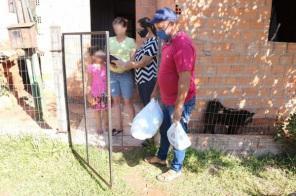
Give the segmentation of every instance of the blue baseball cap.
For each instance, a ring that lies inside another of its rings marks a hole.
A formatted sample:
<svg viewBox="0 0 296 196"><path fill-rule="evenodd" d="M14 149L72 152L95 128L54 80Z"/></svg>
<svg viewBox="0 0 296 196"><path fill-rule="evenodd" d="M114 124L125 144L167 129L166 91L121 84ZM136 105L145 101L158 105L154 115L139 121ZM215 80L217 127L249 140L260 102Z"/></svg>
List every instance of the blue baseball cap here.
<svg viewBox="0 0 296 196"><path fill-rule="evenodd" d="M158 23L162 21L170 21L175 22L177 19L177 15L172 9L165 7L166 8L162 8L156 11L153 18L150 22L152 24Z"/></svg>

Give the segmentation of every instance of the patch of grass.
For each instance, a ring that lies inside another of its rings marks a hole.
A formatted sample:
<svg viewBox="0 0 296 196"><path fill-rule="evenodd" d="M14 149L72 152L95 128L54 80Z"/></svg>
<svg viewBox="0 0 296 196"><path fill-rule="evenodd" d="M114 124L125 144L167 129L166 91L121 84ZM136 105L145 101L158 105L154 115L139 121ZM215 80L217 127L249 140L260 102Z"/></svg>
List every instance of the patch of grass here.
<svg viewBox="0 0 296 196"><path fill-rule="evenodd" d="M9 195L94 195L115 195L122 194L127 195L132 194L132 192L121 179L116 177L116 181L115 188L110 191L108 187L99 179L91 175L82 167L69 148L67 144L42 138L40 139L36 139L29 137L14 138L10 137L0 137L0 196L4 193L9 193ZM106 160L100 158L103 156L96 156L99 154L98 150L90 149L91 160L94 165L100 165L93 162L100 162L101 166L96 168L102 173L106 173L107 167ZM101 153L107 157L106 151Z"/></svg>
<svg viewBox="0 0 296 196"><path fill-rule="evenodd" d="M186 157L184 163L184 168L189 171L194 172L201 172L207 168L208 168L213 165L219 167L232 168L236 164L238 160L233 157L226 156L219 152L214 150L203 152L198 151L191 149L189 149L186 154Z"/></svg>
<svg viewBox="0 0 296 196"><path fill-rule="evenodd" d="M213 150L202 152L192 149L188 149L184 163L183 176L175 181L168 183L160 183L156 181L155 176L167 170L166 168L150 166L142 161L143 154L156 152L155 147L151 147L147 149L136 149L132 151L124 153L123 158L128 160L120 160L123 162L130 160L131 156L137 159L138 164L132 166L141 171L145 180L159 189L163 190L171 195L286 195L296 191L296 157L283 155L273 156L268 155L257 158L253 156L242 158L221 153ZM169 153L169 160L172 161L172 153Z"/></svg>
<svg viewBox="0 0 296 196"><path fill-rule="evenodd" d="M155 153L157 149L154 145L147 148L138 148L120 153L114 153L113 159L114 173L114 187L111 191L107 187L101 180L92 175L80 164L66 144L42 138L36 139L29 137L14 138L10 137L0 137L0 195L4 194L15 195L144 195L150 191L150 194L157 193L161 195L282 195L286 195L296 190L296 171L295 167L296 157L280 156L272 156L240 158L215 151L198 152L192 149L188 150L184 164L183 176L173 182L167 183L159 183L154 177L168 168L151 166L143 161L144 156ZM107 151L99 150L95 148L89 148L90 162L107 180L108 176ZM82 146L75 146L76 150L82 152L85 148ZM169 158L171 161L172 155L170 152Z"/></svg>
<svg viewBox="0 0 296 196"><path fill-rule="evenodd" d="M296 112L293 113L292 113L287 117L278 119L277 124L276 123L278 132L276 135L275 138L278 142L281 142L286 152L292 155L296 155Z"/></svg>
<svg viewBox="0 0 296 196"><path fill-rule="evenodd" d="M269 155L258 157L253 157L253 156L245 158L242 160L241 165L248 169L248 170L254 174L259 174L267 168L272 168L279 169L283 171L293 173L291 174L296 174L296 156L291 156L287 154L288 155L279 155L273 156Z"/></svg>

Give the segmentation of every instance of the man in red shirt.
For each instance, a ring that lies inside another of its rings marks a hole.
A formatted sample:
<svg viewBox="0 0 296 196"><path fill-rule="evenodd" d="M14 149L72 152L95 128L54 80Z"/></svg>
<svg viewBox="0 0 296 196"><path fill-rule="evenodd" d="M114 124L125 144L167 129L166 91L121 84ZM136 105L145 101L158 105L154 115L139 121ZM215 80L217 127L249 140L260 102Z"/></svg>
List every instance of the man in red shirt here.
<svg viewBox="0 0 296 196"><path fill-rule="evenodd" d="M161 60L158 73L157 83L151 97L157 97L158 93L160 93L164 118L163 122L160 128L160 134L161 136L160 145L157 156L146 158L146 161L152 164L158 164L165 165L167 164L166 160L170 144L167 137L167 131L173 123L180 122L187 133L188 131L188 124L191 113L195 106L195 96L196 90L194 82L194 70L196 58L196 53L191 39L185 32L179 31L177 23L177 16L174 11L168 8L157 10L151 23L156 25L157 32L157 36L164 42L162 47ZM157 179L161 181L170 181L181 175L181 171L185 155L186 150L178 150L174 148L174 157L169 171L158 176Z"/></svg>

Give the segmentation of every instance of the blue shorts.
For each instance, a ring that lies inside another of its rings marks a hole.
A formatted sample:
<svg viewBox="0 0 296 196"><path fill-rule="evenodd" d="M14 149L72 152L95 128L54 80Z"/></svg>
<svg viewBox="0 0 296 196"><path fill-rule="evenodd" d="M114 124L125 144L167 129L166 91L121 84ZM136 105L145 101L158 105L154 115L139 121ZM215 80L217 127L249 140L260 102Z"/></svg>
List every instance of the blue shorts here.
<svg viewBox="0 0 296 196"><path fill-rule="evenodd" d="M120 73L116 73L112 72L110 74L111 83L110 81L111 90L111 94L113 97L117 97L119 96L124 98L125 99L131 99L133 95L134 87L133 75L131 71L127 71L129 72Z"/></svg>

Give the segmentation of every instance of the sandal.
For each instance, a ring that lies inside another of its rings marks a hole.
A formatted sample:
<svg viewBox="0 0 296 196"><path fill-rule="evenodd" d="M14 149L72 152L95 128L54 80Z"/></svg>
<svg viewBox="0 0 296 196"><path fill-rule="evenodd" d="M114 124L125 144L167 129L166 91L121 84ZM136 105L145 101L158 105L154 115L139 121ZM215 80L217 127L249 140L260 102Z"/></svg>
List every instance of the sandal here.
<svg viewBox="0 0 296 196"><path fill-rule="evenodd" d="M156 177L158 181L165 182L169 182L179 177L182 173L181 171L179 172L174 171L174 170L171 169L166 172L161 174Z"/></svg>
<svg viewBox="0 0 296 196"><path fill-rule="evenodd" d="M112 136L114 136L118 135L118 134L123 132L123 130L112 129Z"/></svg>
<svg viewBox="0 0 296 196"><path fill-rule="evenodd" d="M148 157L144 159L144 161L150 164L156 164L164 166L167 166L167 161L166 160L162 160L160 159L156 156L151 156L153 157Z"/></svg>

